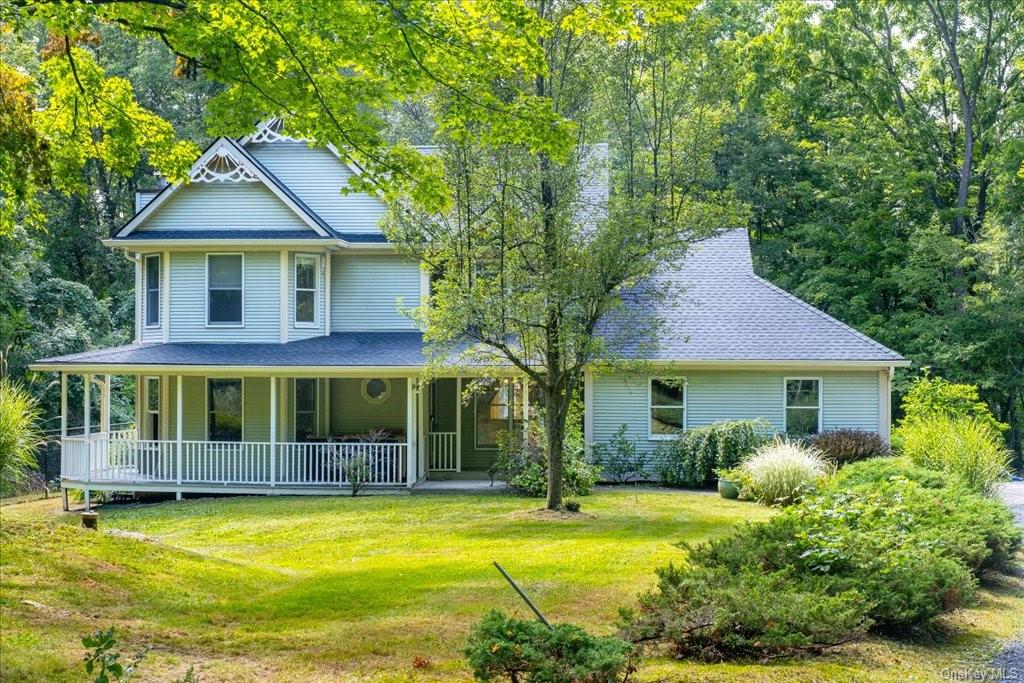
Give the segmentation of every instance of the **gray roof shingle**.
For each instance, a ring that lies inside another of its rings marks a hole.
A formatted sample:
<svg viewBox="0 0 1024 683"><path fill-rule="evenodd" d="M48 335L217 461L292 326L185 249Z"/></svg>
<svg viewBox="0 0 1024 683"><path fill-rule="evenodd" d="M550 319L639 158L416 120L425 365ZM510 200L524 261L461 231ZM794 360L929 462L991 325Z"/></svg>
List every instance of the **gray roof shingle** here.
<svg viewBox="0 0 1024 683"><path fill-rule="evenodd" d="M602 331L608 339L625 339L622 328L638 317L663 321L658 340L653 344L623 343L617 354L622 357L666 361L903 361L902 356L754 274L747 231L738 228L695 243L683 262L668 265L654 278L655 286L669 295L662 297L644 297L642 288L626 297L624 311L605 323Z"/></svg>
<svg viewBox="0 0 1024 683"><path fill-rule="evenodd" d="M327 366L348 367L369 366L392 367L418 367L424 364L422 333L415 331L403 332L345 332L285 343L143 343L90 351L36 361L40 365L81 365L86 364L102 366L176 365L258 367L306 367Z"/></svg>

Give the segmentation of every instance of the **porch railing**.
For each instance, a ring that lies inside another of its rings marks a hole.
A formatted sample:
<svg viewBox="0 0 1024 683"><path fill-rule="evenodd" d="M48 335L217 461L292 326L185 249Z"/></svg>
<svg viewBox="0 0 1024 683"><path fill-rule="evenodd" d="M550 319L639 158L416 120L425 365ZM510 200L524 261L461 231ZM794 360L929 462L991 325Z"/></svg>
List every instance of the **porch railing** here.
<svg viewBox="0 0 1024 683"><path fill-rule="evenodd" d="M348 487L351 478L358 477L369 485L401 485L407 483L407 443L276 443L273 448L269 442L237 442L181 441L180 454L177 441L137 440L131 433L100 433L87 437L67 437L62 440L61 459L62 478L85 483L212 485L238 485Z"/></svg>
<svg viewBox="0 0 1024 683"><path fill-rule="evenodd" d="M457 432L429 432L428 437L429 469L435 471L456 471L458 467Z"/></svg>

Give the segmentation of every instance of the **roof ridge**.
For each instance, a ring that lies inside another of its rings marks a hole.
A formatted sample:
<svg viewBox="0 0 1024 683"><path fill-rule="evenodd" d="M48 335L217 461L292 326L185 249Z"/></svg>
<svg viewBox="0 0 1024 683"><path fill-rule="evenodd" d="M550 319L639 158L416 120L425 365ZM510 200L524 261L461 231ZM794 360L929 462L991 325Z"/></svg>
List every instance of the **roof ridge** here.
<svg viewBox="0 0 1024 683"><path fill-rule="evenodd" d="M747 276L769 289L780 294L823 319L886 353L894 356L898 359L904 360L903 356L859 331L772 283L754 273L748 273Z"/></svg>

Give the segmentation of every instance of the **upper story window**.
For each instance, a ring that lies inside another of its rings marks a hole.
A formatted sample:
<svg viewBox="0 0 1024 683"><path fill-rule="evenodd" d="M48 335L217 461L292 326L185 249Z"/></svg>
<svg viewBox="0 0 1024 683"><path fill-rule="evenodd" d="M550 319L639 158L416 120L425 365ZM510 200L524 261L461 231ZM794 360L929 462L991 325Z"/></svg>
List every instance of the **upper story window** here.
<svg viewBox="0 0 1024 683"><path fill-rule="evenodd" d="M787 434L801 436L819 433L821 426L821 378L785 378L785 402L784 406L785 420L785 430Z"/></svg>
<svg viewBox="0 0 1024 683"><path fill-rule="evenodd" d="M147 255L144 260L145 280L145 322L147 327L156 327L160 325L161 273L161 259L159 254Z"/></svg>
<svg viewBox="0 0 1024 683"><path fill-rule="evenodd" d="M649 383L649 439L672 439L685 429L686 381L682 378L650 378Z"/></svg>
<svg viewBox="0 0 1024 683"><path fill-rule="evenodd" d="M294 302L295 325L311 327L316 325L316 306L318 287L319 257L314 255L295 255Z"/></svg>
<svg viewBox="0 0 1024 683"><path fill-rule="evenodd" d="M243 324L243 256L239 254L208 254L207 259L207 324L212 325L234 325L239 326Z"/></svg>

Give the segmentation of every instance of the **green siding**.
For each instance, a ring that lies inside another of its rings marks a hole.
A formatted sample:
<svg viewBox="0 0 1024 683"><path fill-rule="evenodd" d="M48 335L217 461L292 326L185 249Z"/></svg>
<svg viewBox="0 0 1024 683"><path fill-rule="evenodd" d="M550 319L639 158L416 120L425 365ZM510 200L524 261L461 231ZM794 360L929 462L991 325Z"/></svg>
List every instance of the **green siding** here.
<svg viewBox="0 0 1024 683"><path fill-rule="evenodd" d="M383 428L404 436L406 428L406 405L407 399L406 378L390 378L391 390L390 396L382 403L372 404L363 398L361 387L362 379L332 379L330 391L331 433L335 435L358 434L377 428Z"/></svg>
<svg viewBox="0 0 1024 683"><path fill-rule="evenodd" d="M248 377L243 380L244 384L244 437L246 441L269 441L270 435L269 413L270 391L270 378L260 378Z"/></svg>
<svg viewBox="0 0 1024 683"><path fill-rule="evenodd" d="M820 377L822 381L822 421L824 430L845 427L875 431L879 429L878 371L834 372L817 372L802 370L790 372L734 371L706 371L686 373L687 385L686 426L691 427L710 424L720 420L764 417L778 430L783 429L783 378L789 376ZM606 443L622 423L627 425L627 435L643 450L652 451L659 443L648 439L647 376L621 374L598 375L593 379L592 434L594 442Z"/></svg>

